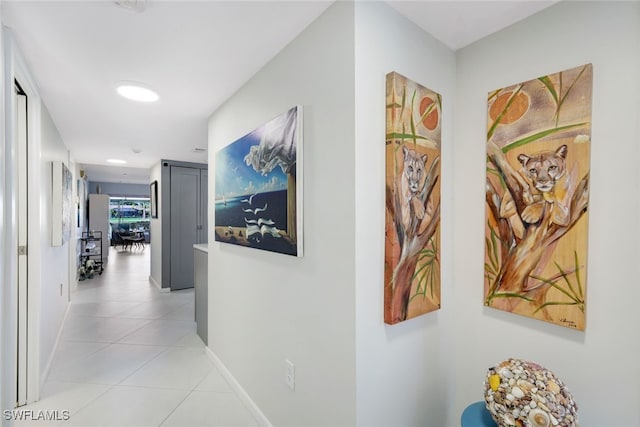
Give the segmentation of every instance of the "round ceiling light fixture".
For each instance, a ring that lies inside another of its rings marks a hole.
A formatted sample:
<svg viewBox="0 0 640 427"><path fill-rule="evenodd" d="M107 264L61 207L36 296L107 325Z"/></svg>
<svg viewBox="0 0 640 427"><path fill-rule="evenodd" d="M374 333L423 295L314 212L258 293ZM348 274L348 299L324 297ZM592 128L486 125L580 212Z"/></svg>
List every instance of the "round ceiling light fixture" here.
<svg viewBox="0 0 640 427"><path fill-rule="evenodd" d="M116 164L125 164L128 163L124 160L116 159L107 159L108 164L109 163Z"/></svg>
<svg viewBox="0 0 640 427"><path fill-rule="evenodd" d="M128 99L140 102L155 102L159 100L159 95L151 89L144 84L135 82L126 81L124 82L119 82L116 88L117 92L122 96Z"/></svg>

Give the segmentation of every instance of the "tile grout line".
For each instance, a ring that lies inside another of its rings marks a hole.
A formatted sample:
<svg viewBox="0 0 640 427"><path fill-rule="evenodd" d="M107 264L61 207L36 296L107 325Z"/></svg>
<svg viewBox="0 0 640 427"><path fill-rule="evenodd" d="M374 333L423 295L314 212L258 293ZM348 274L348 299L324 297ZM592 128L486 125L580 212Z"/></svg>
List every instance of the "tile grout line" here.
<svg viewBox="0 0 640 427"><path fill-rule="evenodd" d="M145 275L144 287L139 290L137 281L132 282L118 294L109 296L109 291L116 282L127 278L126 272L132 268L129 262L115 260L114 269L119 268L115 274L105 275L81 290L88 293L82 295L75 289L72 295L80 297L81 302L75 301L76 305L87 304L94 304L97 311L102 310L101 314L108 313L115 302L132 302L131 306L121 311L113 312L108 315L93 315L85 312L91 308L78 309L79 313L72 314L68 317L74 319L64 323L63 327L74 321L91 320L90 326L81 325L74 334L89 336L94 332L111 333L113 326L105 319L116 320L124 319L141 320L145 322L120 336L116 333L114 338L103 341L81 339L77 340L64 339L63 342L71 344L100 344L99 348L93 349L72 362L68 359L83 347L73 348L62 358L63 367L70 363L85 361L100 352L118 345L160 350L159 352L134 369L114 384L94 383L85 379L79 380L51 379L47 378L47 382L54 382L70 384L103 386L106 388L76 409L74 415L82 413L91 417L91 412L88 408L108 393L121 388L157 390L170 390L185 393L183 397L158 425L164 424L193 393L235 394L230 386L228 392L197 390L200 385L204 383L210 373L218 370L214 365L192 386L184 388L136 385L124 385L126 381L169 352L178 349L203 349L198 345L190 345L195 343L190 336L195 333L195 329L184 334L170 344L127 343L122 341L156 322L162 326L162 322L195 325L192 316L188 316L188 311L193 309L193 290L182 293L171 300L154 289L147 289L148 281ZM144 310L147 305L153 310L153 304L159 304L162 314L158 317L128 317L125 313L139 309ZM133 301L127 297L127 290L135 294L140 300ZM68 422L64 421L59 425L64 425ZM103 303L107 303L103 307L99 305Z"/></svg>
<svg viewBox="0 0 640 427"><path fill-rule="evenodd" d="M158 427L162 426L168 419L188 398L193 392L193 390L189 391L188 392L182 400L168 413L158 425Z"/></svg>

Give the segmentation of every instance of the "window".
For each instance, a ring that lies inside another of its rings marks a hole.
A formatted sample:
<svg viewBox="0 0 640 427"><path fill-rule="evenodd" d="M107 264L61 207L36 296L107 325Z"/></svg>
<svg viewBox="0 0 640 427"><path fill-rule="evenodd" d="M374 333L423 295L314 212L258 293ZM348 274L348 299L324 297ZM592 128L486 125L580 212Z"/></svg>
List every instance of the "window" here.
<svg viewBox="0 0 640 427"><path fill-rule="evenodd" d="M136 198L130 197L110 197L110 222L112 231L144 231L148 232L151 217L150 210L150 199L141 197Z"/></svg>

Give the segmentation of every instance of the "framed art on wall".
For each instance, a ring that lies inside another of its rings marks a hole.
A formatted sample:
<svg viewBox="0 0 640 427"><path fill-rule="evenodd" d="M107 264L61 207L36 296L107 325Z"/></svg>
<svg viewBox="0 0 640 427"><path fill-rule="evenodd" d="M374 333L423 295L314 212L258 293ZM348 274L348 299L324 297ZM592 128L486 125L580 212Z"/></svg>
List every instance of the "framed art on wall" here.
<svg viewBox="0 0 640 427"><path fill-rule="evenodd" d="M158 184L157 180L153 181L150 185L150 213L152 218L158 218Z"/></svg>
<svg viewBox="0 0 640 427"><path fill-rule="evenodd" d="M386 203L384 293L384 319L386 324L394 324L439 309L441 305L440 298L440 164L441 142L441 95L397 73L393 72L386 75Z"/></svg>
<svg viewBox="0 0 640 427"><path fill-rule="evenodd" d="M301 257L302 255L302 106L295 106L227 146L217 151L215 161L215 241Z"/></svg>
<svg viewBox="0 0 640 427"><path fill-rule="evenodd" d="M587 244L591 129L592 65L581 66L489 92L487 110L487 160L484 303L490 307L580 330L585 330Z"/></svg>
<svg viewBox="0 0 640 427"><path fill-rule="evenodd" d="M60 161L52 161L52 213L51 217L52 225L52 246L62 246L70 239L73 219L72 212L73 207L72 180L72 176L70 171L64 163Z"/></svg>

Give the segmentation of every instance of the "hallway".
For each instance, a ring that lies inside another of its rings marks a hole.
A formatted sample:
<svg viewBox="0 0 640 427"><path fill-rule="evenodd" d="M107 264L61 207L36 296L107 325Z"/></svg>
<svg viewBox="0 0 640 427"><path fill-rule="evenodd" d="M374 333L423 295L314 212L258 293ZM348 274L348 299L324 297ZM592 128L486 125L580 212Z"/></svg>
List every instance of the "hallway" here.
<svg viewBox="0 0 640 427"><path fill-rule="evenodd" d="M162 293L148 280L150 248L124 251L111 247L109 255L109 262L102 275L80 282L72 293L70 306L50 372L41 393L41 400L37 403L20 408L27 418L35 418L40 411L57 411L57 419L69 418L62 421L27 420L16 422L16 426L148 426L257 426L257 423L205 353L205 346L195 332L193 289L176 292Z"/></svg>

